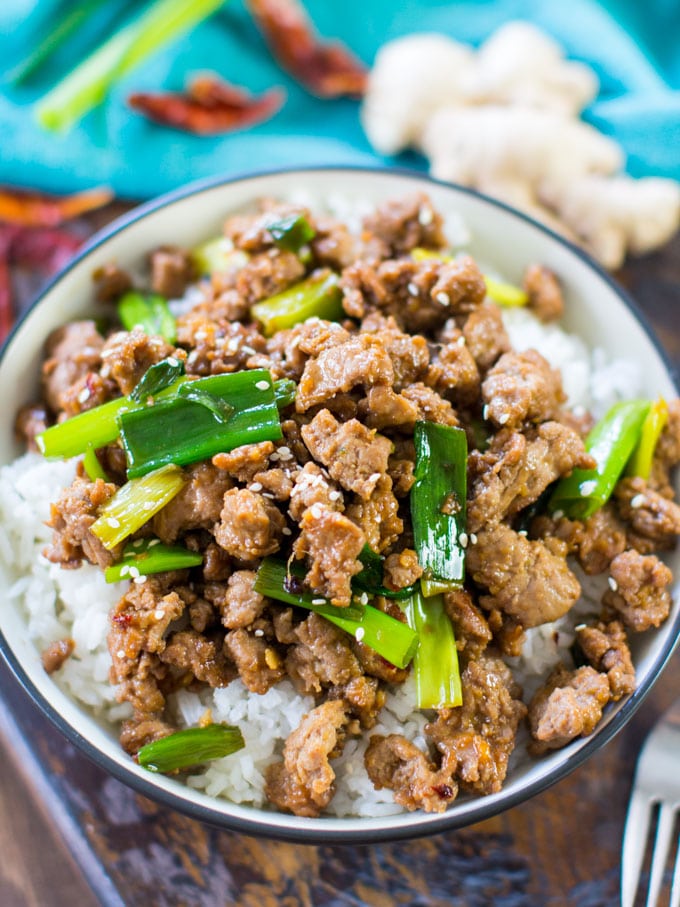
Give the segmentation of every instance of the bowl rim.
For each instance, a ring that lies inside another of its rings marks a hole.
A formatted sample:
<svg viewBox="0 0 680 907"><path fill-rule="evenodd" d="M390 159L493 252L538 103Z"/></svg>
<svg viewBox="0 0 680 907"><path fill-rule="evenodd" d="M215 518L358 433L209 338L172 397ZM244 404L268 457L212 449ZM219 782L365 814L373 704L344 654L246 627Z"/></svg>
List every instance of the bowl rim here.
<svg viewBox="0 0 680 907"><path fill-rule="evenodd" d="M20 686L42 713L64 736L101 769L144 796L206 824L250 835L298 843L363 844L413 839L465 827L505 811L544 791L571 773L608 742L628 723L652 688L680 641L680 611L667 641L652 663L646 682L635 690L606 725L549 772L530 781L518 790L492 798L480 797L471 802L470 808L460 817L453 811L429 817L427 822L418 822L421 813L405 813L403 825L397 827L361 829L362 817L348 818L344 821L359 823L357 828L323 828L323 820L310 820L314 827L288 828L255 818L235 816L183 797L181 793L157 787L118 764L70 725L35 685L15 654L0 627L0 653ZM608 286L631 313L654 347L667 372L676 393L680 394L680 370L674 366L641 309L624 288L584 250L550 228L511 206L474 189L441 180L409 168L345 164L322 164L310 166L258 169L227 176L220 174L197 180L134 207L97 231L81 248L73 259L49 281L16 322L0 350L0 363L11 347L13 338L33 310L43 302L62 279L86 260L91 253L133 224L181 200L221 187L266 177L325 172L358 173L389 177L402 177L417 183L451 189L499 209L540 231L575 255Z"/></svg>

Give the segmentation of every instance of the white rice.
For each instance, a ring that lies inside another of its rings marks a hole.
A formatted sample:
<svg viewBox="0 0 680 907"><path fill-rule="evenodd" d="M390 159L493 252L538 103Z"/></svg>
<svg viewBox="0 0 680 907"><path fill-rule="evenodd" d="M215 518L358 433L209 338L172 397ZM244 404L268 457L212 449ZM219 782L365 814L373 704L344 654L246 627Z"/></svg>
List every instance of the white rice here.
<svg viewBox="0 0 680 907"><path fill-rule="evenodd" d="M107 648L108 613L128 584L107 585L99 568L86 564L77 570L65 570L44 560L41 552L52 536L44 523L49 515L49 504L73 478L74 463L46 462L38 454L28 454L0 470L0 567L6 575L9 599L18 602L26 616L28 634L40 652L51 642L70 636L75 642L75 652L53 676L53 681L116 733L119 721L130 714L130 706L115 702L115 691L108 681L110 659ZM212 796L264 807L264 775L267 767L280 756L284 740L314 705L312 697L299 695L287 680L260 696L249 692L238 679L224 689L206 690L198 694L181 691L170 696L168 705L179 726L194 726L208 708L214 720L239 725L247 745L239 753L211 763L206 769L187 778L187 784ZM614 401L634 397L639 391L640 378L635 362L607 361L603 350L589 351L583 341L553 324L545 326L524 309L507 309L503 316L514 347L520 350L533 346L561 371L570 406L588 408L600 417ZM510 662L529 696L553 664L562 658L574 639L573 628L582 614L597 611L597 579L582 577L585 597L566 618L528 631L523 656ZM365 771L362 758L370 735L348 740L341 756L332 763L337 776L337 792L327 812L340 816L382 816L400 812L389 790L375 791ZM401 733L426 752L424 728L429 716L415 709L414 685L410 681L390 692L373 733ZM329 200L328 209L351 225L366 212L337 198ZM454 218L447 226L456 246L466 242L465 226ZM194 286L184 299L172 304L178 313L197 301L201 291ZM517 747L511 767L524 759L524 747ZM314 200L301 195L290 200L311 205Z"/></svg>

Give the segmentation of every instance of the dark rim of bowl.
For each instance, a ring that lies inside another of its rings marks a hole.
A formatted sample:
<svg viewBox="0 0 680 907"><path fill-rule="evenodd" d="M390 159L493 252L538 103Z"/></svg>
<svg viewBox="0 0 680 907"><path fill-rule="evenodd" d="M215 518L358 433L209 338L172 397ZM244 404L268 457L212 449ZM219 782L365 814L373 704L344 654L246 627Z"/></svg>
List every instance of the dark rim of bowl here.
<svg viewBox="0 0 680 907"><path fill-rule="evenodd" d="M397 827L358 829L320 828L318 820L308 829L288 828L255 819L227 815L203 804L185 800L180 794L162 789L129 772L96 747L65 720L35 686L15 655L4 635L0 630L0 651L22 688L50 721L95 764L143 795L205 823L246 834L302 843L366 844L422 837L467 826L498 814L545 790L571 773L617 734L637 711L675 649L680 636L680 612L665 647L658 653L644 684L637 689L606 725L548 773L533 780L520 789L490 800L483 798L468 802L464 815L457 815L454 809L422 823L417 817L421 814L405 815L403 825ZM49 282L15 325L0 352L1 362L20 326L60 280L103 243L148 215L183 199L223 186L259 178L281 175L300 175L311 172L344 172L402 177L416 182L435 185L474 197L523 221L567 248L604 280L633 315L655 348L679 395L678 374L637 304L613 278L583 250L549 228L502 202L469 188L438 180L413 170L355 165L319 165L299 168L277 168L243 173L232 177L217 176L199 180L136 207L99 231L85 244L72 261ZM347 820L361 822L361 818Z"/></svg>

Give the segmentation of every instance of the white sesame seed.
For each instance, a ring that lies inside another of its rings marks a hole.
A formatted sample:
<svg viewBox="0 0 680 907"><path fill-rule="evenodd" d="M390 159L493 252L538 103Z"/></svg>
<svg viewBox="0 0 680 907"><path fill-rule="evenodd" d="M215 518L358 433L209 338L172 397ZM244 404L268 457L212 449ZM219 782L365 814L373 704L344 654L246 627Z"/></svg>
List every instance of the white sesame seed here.
<svg viewBox="0 0 680 907"><path fill-rule="evenodd" d="M269 459L274 462L279 460L280 456L278 452L275 450L270 454Z"/></svg>
<svg viewBox="0 0 680 907"><path fill-rule="evenodd" d="M342 494L339 490L334 490L329 493L329 500L336 502L342 499Z"/></svg>
<svg viewBox="0 0 680 907"><path fill-rule="evenodd" d="M164 613L166 613L161 609L156 609L154 612L154 616L156 620L160 620L164 617Z"/></svg>
<svg viewBox="0 0 680 907"><path fill-rule="evenodd" d="M112 528L120 528L120 521L115 518L111 517L106 520L107 525Z"/></svg>
<svg viewBox="0 0 680 907"><path fill-rule="evenodd" d="M278 453L281 458L289 457L291 454L290 447L283 445L278 448Z"/></svg>
<svg viewBox="0 0 680 907"><path fill-rule="evenodd" d="M87 401L91 395L90 389L86 385L80 392L77 397L78 402L83 403Z"/></svg>
<svg viewBox="0 0 680 907"><path fill-rule="evenodd" d="M508 413L503 413L498 419L498 423L502 425L506 424L509 420L510 417Z"/></svg>
<svg viewBox="0 0 680 907"><path fill-rule="evenodd" d="M120 572L120 576L123 577L129 575L130 569L130 565L126 564L124 565L123 565Z"/></svg>
<svg viewBox="0 0 680 907"><path fill-rule="evenodd" d="M485 404L483 408L482 415L483 419L486 420L488 419L489 409L489 405Z"/></svg>
<svg viewBox="0 0 680 907"><path fill-rule="evenodd" d="M312 599L312 604L317 605L321 605L326 604L326 600L323 598L316 598Z"/></svg>
<svg viewBox="0 0 680 907"><path fill-rule="evenodd" d="M518 535L522 536L522 537L526 538L528 534L527 530L523 529L518 531Z"/></svg>
<svg viewBox="0 0 680 907"><path fill-rule="evenodd" d="M595 480L589 480L581 483L579 489L582 495L587 496L591 494L595 491L596 485Z"/></svg>
<svg viewBox="0 0 680 907"><path fill-rule="evenodd" d="M259 638L264 636L264 630L260 628L259 628L254 631L254 635Z"/></svg>
<svg viewBox="0 0 680 907"><path fill-rule="evenodd" d="M249 489L253 492L258 492L262 491L263 487L263 485L259 482L253 482L249 487Z"/></svg>
<svg viewBox="0 0 680 907"><path fill-rule="evenodd" d="M458 536L458 540L462 548L466 548L468 544L468 540L469 540L467 533L463 532Z"/></svg>
<svg viewBox="0 0 680 907"><path fill-rule="evenodd" d="M410 282L407 287L408 293L416 298L419 294L419 290L416 284L412 282Z"/></svg>
<svg viewBox="0 0 680 907"><path fill-rule="evenodd" d="M255 386L258 390L265 391L269 389L270 385L266 380L264 380L256 382Z"/></svg>
<svg viewBox="0 0 680 907"><path fill-rule="evenodd" d="M170 366L175 367L179 365L179 361L174 357L173 358L172 356L167 358L167 362Z"/></svg>
<svg viewBox="0 0 680 907"><path fill-rule="evenodd" d="M426 206L422 206L419 210L418 218L419 222L422 226L427 226L432 223L434 215L432 209Z"/></svg>
<svg viewBox="0 0 680 907"><path fill-rule="evenodd" d="M436 294L435 299L440 305L445 306L449 306L450 302L449 296L443 291Z"/></svg>
<svg viewBox="0 0 680 907"><path fill-rule="evenodd" d="M242 345L241 350L248 355L254 355L256 351L255 350L255 349L248 345L243 344L245 345Z"/></svg>
<svg viewBox="0 0 680 907"><path fill-rule="evenodd" d="M137 539L132 543L133 547L138 548L143 546L144 544L144 539Z"/></svg>
<svg viewBox="0 0 680 907"><path fill-rule="evenodd" d="M284 536L288 536L292 535L292 531L289 527L285 527L282 529L282 533Z"/></svg>
<svg viewBox="0 0 680 907"><path fill-rule="evenodd" d="M562 519L564 517L564 513L563 511L558 509L553 514L553 519L558 520Z"/></svg>
<svg viewBox="0 0 680 907"><path fill-rule="evenodd" d="M362 592L359 598L360 604L365 605L368 603L368 595L366 592Z"/></svg>
<svg viewBox="0 0 680 907"><path fill-rule="evenodd" d="M267 492L262 492L262 497L263 497L270 500L274 500L275 496L271 493Z"/></svg>
<svg viewBox="0 0 680 907"><path fill-rule="evenodd" d="M322 516L323 512L323 508L320 503L316 503L311 506L310 510L313 517L318 518Z"/></svg>
<svg viewBox="0 0 680 907"><path fill-rule="evenodd" d="M611 590L613 591L617 591L618 589L618 584L616 580L612 577L608 577L608 584Z"/></svg>
<svg viewBox="0 0 680 907"><path fill-rule="evenodd" d="M474 533L470 533L469 538L470 544L475 545L477 544L478 538L476 534Z"/></svg>
<svg viewBox="0 0 680 907"><path fill-rule="evenodd" d="M125 650L119 649L116 654L118 658L122 659L123 658L126 656Z"/></svg>
<svg viewBox="0 0 680 907"><path fill-rule="evenodd" d="M191 365L195 364L199 357L198 350L192 350L187 359L187 363Z"/></svg>
<svg viewBox="0 0 680 907"><path fill-rule="evenodd" d="M379 472L375 472L369 476L368 481L372 483L377 481L381 478L381 474Z"/></svg>
<svg viewBox="0 0 680 907"><path fill-rule="evenodd" d="M133 579L133 582L138 585L139 585L143 584L146 580L146 576L142 575L139 576Z"/></svg>
<svg viewBox="0 0 680 907"><path fill-rule="evenodd" d="M642 494L637 494L631 499L630 504L631 508L635 509L639 509L644 505L645 501L645 496Z"/></svg>
<svg viewBox="0 0 680 907"><path fill-rule="evenodd" d="M149 541L148 546L148 548L150 548L158 545L161 544L161 540L156 538Z"/></svg>
<svg viewBox="0 0 680 907"><path fill-rule="evenodd" d="M466 345L466 340L465 336L461 335L457 340L456 343L457 345L462 347Z"/></svg>
<svg viewBox="0 0 680 907"><path fill-rule="evenodd" d="M135 579L140 576L140 572L138 568L135 566L130 566L129 573L130 576L134 579Z"/></svg>
<svg viewBox="0 0 680 907"><path fill-rule="evenodd" d="M365 634L365 629L362 627L357 627L356 631L355 632L355 637L357 641L361 641L364 638Z"/></svg>
<svg viewBox="0 0 680 907"><path fill-rule="evenodd" d="M198 341L205 340L208 336L206 331L202 330L199 330L195 332L194 336L194 340Z"/></svg>
<svg viewBox="0 0 680 907"><path fill-rule="evenodd" d="M239 338L232 338L227 342L226 347L229 352L234 352L238 350L239 346Z"/></svg>
<svg viewBox="0 0 680 907"><path fill-rule="evenodd" d="M585 623L581 623L577 625L576 625L574 629L577 631L579 631L585 629L587 625Z"/></svg>

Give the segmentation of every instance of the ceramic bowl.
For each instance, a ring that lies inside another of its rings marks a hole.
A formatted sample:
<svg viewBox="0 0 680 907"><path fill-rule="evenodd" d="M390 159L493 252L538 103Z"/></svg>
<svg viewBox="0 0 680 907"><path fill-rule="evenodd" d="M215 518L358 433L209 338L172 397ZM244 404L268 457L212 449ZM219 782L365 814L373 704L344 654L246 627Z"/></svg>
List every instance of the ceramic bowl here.
<svg viewBox="0 0 680 907"><path fill-rule="evenodd" d="M333 198L373 204L417 190L428 192L437 208L449 217L461 217L470 234L469 252L494 267L509 280L519 281L526 264L539 261L557 273L564 285L567 304L565 329L578 333L591 346L601 346L611 355L631 358L640 364L646 394L677 395L670 368L644 319L624 292L580 250L516 211L473 192L404 172L337 168L324 168L270 173L198 183L137 208L96 235L69 266L52 283L17 326L5 347L0 361L0 387L13 390L12 404L1 407L0 463L10 462L19 453L12 426L16 407L36 397L42 346L49 332L66 321L85 315L92 304L91 272L112 258L125 267L141 267L146 251L165 243L190 247L218 232L226 216L263 196L288 196L301 191L311 200ZM639 689L628 699L609 708L595 733L509 774L502 792L483 798L458 800L443 814L406 813L380 818L300 818L213 799L169 777L150 774L136 765L120 748L116 736L65 695L42 667L39 653L28 636L26 618L13 602L3 604L0 621L2 652L18 679L49 719L81 750L111 774L145 795L198 819L242 832L307 842L335 841L368 842L429 834L477 822L529 798L563 777L604 745L628 722L669 658L680 629L680 607L677 588L672 616L659 630L639 635L633 642ZM671 565L680 576L680 557L673 555Z"/></svg>

